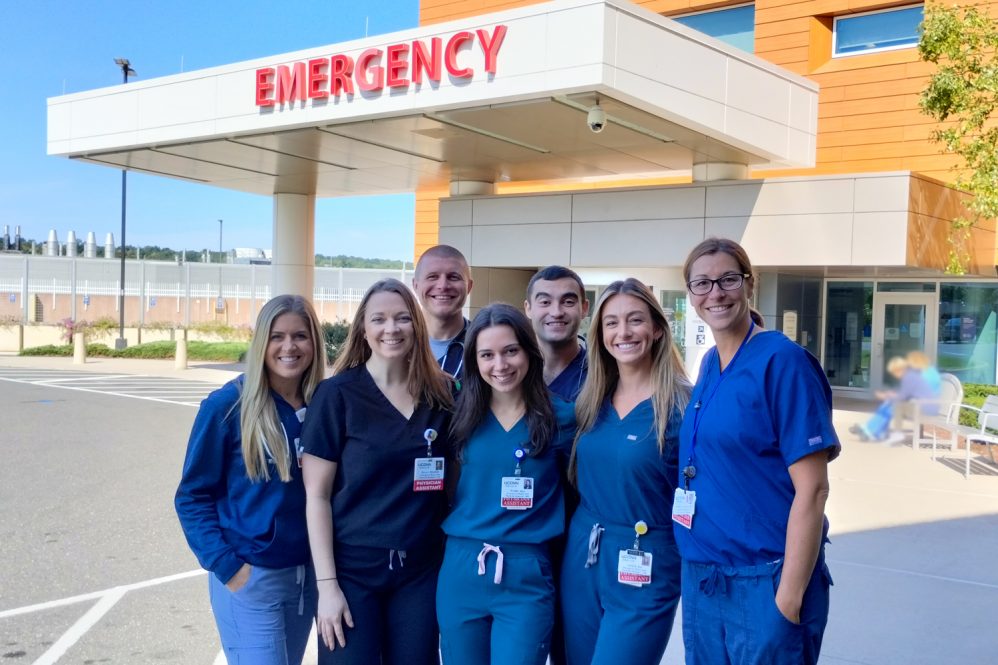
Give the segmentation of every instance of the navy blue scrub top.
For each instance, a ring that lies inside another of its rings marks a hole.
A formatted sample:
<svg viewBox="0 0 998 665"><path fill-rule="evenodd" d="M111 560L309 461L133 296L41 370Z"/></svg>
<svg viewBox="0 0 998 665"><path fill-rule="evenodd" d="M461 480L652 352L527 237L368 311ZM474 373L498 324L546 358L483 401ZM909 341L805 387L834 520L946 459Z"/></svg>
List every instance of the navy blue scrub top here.
<svg viewBox="0 0 998 665"><path fill-rule="evenodd" d="M570 403L575 401L585 381L588 371L588 366L585 346L580 344L578 353L569 365L548 385L548 389Z"/></svg>
<svg viewBox="0 0 998 665"><path fill-rule="evenodd" d="M697 493L691 530L675 525L676 540L684 560L730 566L750 566L769 562L784 556L788 518L795 491L787 468L807 455L825 450L833 460L841 449L832 422L832 399L830 387L816 358L778 331L765 331L753 336L721 374L716 348L706 355L681 428L680 467L688 464L692 450L695 475L688 487ZM823 530L823 541L828 531L827 518ZM694 450L693 435L696 426L696 442ZM697 414L696 403L703 402Z"/></svg>
<svg viewBox="0 0 998 665"><path fill-rule="evenodd" d="M464 448L453 510L443 523L446 535L485 541L492 543L539 544L563 534L565 525L563 490L561 483L575 433L574 405L552 395L552 401L558 426L554 438L538 457L526 456L521 463L521 475L534 480L534 506L525 510L508 510L500 506L501 479L505 476L513 476L516 465L514 454L517 448L529 449L529 433L525 417L520 419L507 433L489 409L483 421L474 432Z"/></svg>
<svg viewBox="0 0 998 665"><path fill-rule="evenodd" d="M650 533L671 528L671 515L677 472L679 410L674 408L667 427L663 453L659 454L653 404L651 398L640 402L624 418L620 418L609 397L604 402L594 426L579 437L576 453L577 465L577 484L583 508L596 515L605 523L630 528L639 520L646 521Z"/></svg>
<svg viewBox="0 0 998 665"><path fill-rule="evenodd" d="M335 541L357 546L404 550L429 545L440 536L439 526L446 509L444 491L413 492L414 459L426 456L425 430L432 427L438 434L431 448L434 456L451 457L448 435L450 412L418 404L408 421L385 397L363 364L323 381L313 396L302 432L303 452L337 463L332 499Z"/></svg>

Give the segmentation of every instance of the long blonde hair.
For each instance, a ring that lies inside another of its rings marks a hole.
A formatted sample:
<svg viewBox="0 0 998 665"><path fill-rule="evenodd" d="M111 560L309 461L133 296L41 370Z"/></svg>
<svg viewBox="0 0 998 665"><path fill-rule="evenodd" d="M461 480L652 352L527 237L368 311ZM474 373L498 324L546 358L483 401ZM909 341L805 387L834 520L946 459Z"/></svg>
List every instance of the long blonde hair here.
<svg viewBox="0 0 998 665"><path fill-rule="evenodd" d="M651 358L654 390L652 400L659 454L664 453L666 435L669 419L674 409L684 410L688 402L691 387L678 351L673 342L669 325L661 306L649 288L633 277L610 283L601 295L590 323L587 352L588 368L587 378L576 402L577 433L571 456L570 473L574 477L576 450L580 436L593 429L604 402L615 390L619 377L617 362L605 347L602 328L602 319L606 304L615 295L629 295L637 298L647 305L653 325L664 333L651 345Z"/></svg>
<svg viewBox="0 0 998 665"><path fill-rule="evenodd" d="M421 311L411 291L399 280L388 278L374 283L364 295L352 322L344 348L333 367L334 374L365 364L373 352L364 337L364 325L370 298L377 293L395 293L401 297L412 318L414 337L409 359L408 389L417 404L424 403L433 408L452 408L453 402L449 377L442 371L430 351L428 331Z"/></svg>
<svg viewBox="0 0 998 665"><path fill-rule="evenodd" d="M301 388L304 402L309 403L316 388L324 376L325 362L324 339L319 322L312 306L304 297L293 295L281 295L270 300L260 310L247 356L245 376L239 399L242 456L247 470L247 476L252 480L269 480L268 455L268 441L271 446L269 456L273 461L281 482L291 481L290 460L288 454L281 454L286 448L285 437L271 392L270 381L265 359L272 327L277 318L285 314L295 314L306 322L312 341L313 351L311 361L302 378Z"/></svg>

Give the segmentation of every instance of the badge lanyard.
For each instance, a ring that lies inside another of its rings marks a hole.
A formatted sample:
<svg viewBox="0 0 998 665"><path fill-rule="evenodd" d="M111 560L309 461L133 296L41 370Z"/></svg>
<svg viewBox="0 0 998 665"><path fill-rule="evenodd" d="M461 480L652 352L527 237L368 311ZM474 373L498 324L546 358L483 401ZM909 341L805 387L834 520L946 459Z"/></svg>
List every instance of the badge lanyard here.
<svg viewBox="0 0 998 665"><path fill-rule="evenodd" d="M690 480L696 476L696 470L694 460L698 429L701 423L703 414L707 406L716 394L726 374L720 370L720 362L719 353L715 348L715 355L717 359L719 374L718 380L712 387L710 394L704 399L698 399L694 406L693 430L691 448L687 464L682 471L685 482L685 488L688 492ZM729 374L732 367L750 338L754 330L755 322L751 320L748 332L742 341L727 368ZM710 366L708 366L707 376L710 376Z"/></svg>

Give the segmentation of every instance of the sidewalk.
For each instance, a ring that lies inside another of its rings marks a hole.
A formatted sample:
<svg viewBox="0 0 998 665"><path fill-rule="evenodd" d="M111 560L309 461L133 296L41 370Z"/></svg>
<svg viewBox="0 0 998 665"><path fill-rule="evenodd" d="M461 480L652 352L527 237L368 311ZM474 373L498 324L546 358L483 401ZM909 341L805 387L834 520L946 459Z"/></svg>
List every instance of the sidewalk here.
<svg viewBox="0 0 998 665"><path fill-rule="evenodd" d="M32 369L49 369L68 370L106 374L124 374L179 378L190 380L204 381L221 385L235 377L244 370L244 364L209 361L189 361L187 370L179 370L175 368L173 359L161 360L154 360L119 358L88 357L85 364L74 364L72 357L23 356L0 354L0 366L5 367Z"/></svg>
<svg viewBox="0 0 998 665"><path fill-rule="evenodd" d="M927 449L915 451L907 444L890 446L861 442L849 432L849 426L867 419L875 404L838 397L834 417L843 452L829 467L831 492L827 507L832 542L826 552L833 578L832 607L821 662L829 664L905 665L955 663L972 665L998 662L998 632L994 627L998 605L998 469L989 464L975 464L970 479L962 476L964 450L942 451L936 461ZM73 365L71 358L0 357L0 367L40 368L160 376L209 381L220 385L239 373L241 365L193 362L188 370L175 370L172 361L90 358L85 365ZM663 664L683 663L679 618ZM311 648L306 663L314 663Z"/></svg>

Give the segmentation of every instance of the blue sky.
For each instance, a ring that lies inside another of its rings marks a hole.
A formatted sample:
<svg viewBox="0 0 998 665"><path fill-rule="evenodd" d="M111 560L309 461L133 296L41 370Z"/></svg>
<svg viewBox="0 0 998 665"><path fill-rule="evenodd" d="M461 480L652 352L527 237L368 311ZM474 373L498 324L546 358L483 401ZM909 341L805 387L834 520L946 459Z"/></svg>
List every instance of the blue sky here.
<svg viewBox="0 0 998 665"><path fill-rule="evenodd" d="M46 155L46 98L121 83L121 70L113 63L116 57L128 58L141 80L354 39L417 26L419 0L342 1L134 0L130 2L59 0L0 0L0 65L5 73L6 100L0 108L0 225L22 225L22 236L45 241L50 229L56 229L61 243L70 229L82 240L92 230L101 246L109 230L120 241L120 171ZM130 172L128 179L127 242L131 245L156 245L184 249L218 249L218 219L223 219L224 247L271 247L272 199ZM319 200L316 213L316 253L412 260L413 254L413 196L409 194L385 197L362 197Z"/></svg>

